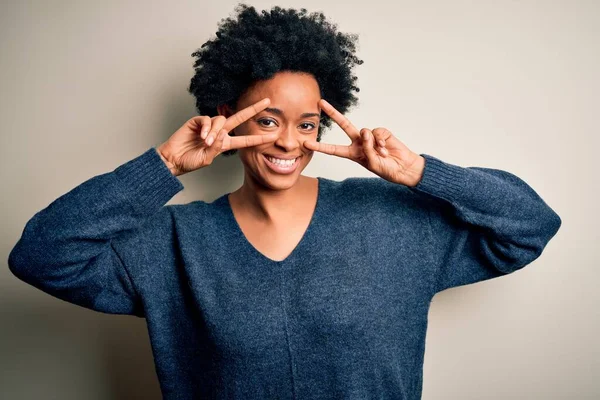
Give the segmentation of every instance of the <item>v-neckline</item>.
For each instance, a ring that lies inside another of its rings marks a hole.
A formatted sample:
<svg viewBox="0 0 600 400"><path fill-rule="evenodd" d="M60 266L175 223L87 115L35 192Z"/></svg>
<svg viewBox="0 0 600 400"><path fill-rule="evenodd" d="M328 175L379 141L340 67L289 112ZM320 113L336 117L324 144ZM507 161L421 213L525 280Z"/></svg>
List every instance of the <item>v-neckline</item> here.
<svg viewBox="0 0 600 400"><path fill-rule="evenodd" d="M250 252L254 254L259 258L269 263L280 264L290 260L303 247L308 239L309 235L314 229L315 221L319 216L322 201L323 183L323 178L317 177L317 197L314 210L307 227L298 243L290 253L282 260L275 260L267 256L261 252L249 241L235 217L229 198L230 193L223 195L219 200L224 203L226 210L227 217L234 228L235 234L244 247Z"/></svg>

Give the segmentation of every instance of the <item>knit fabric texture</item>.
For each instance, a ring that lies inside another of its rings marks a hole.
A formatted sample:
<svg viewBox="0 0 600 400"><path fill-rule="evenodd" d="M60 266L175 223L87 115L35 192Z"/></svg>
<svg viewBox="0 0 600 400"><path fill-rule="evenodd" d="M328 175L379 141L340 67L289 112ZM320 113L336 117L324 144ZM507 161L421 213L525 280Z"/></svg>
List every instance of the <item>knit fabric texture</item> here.
<svg viewBox="0 0 600 400"><path fill-rule="evenodd" d="M317 206L305 234L293 252L283 261L275 261L260 253L245 237L234 216L226 193L213 202L195 201L185 204L165 205L183 187L153 147L110 172L90 178L36 213L27 223L7 262L17 278L59 299L100 312L138 316L146 319L158 379L164 399L421 399L428 311L433 295L448 288L475 283L513 273L537 259L561 225L561 218L521 178L502 170L478 167L460 167L427 154L422 180L413 188L374 177L353 177L338 181L319 177Z"/></svg>

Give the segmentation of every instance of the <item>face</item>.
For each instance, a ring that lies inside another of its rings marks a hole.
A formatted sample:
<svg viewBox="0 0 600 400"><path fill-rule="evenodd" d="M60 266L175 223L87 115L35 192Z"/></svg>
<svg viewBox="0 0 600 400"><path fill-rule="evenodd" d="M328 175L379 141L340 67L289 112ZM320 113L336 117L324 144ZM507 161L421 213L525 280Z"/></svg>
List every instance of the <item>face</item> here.
<svg viewBox="0 0 600 400"><path fill-rule="evenodd" d="M233 133L237 136L279 133L276 141L262 145L237 149L245 170L245 178L252 180L252 183L273 190L283 190L292 187L312 158L313 151L304 148L303 143L307 139L316 140L319 128L320 110L318 103L321 97L318 83L312 75L303 73L286 71L275 74L272 79L255 83L238 100L236 109L240 110L267 97L271 100L269 107L254 116L236 128Z"/></svg>

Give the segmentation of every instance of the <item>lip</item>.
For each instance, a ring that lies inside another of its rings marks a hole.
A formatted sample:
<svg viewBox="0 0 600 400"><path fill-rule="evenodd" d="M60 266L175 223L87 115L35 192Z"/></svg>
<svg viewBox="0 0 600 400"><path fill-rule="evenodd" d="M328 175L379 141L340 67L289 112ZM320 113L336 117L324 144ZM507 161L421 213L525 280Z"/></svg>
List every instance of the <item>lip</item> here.
<svg viewBox="0 0 600 400"><path fill-rule="evenodd" d="M297 157L298 159L293 165L291 168L286 168L273 163L269 161L266 154L263 154L263 157L268 167L273 171L279 174L285 174L283 175L291 174L297 169L300 163L300 160L301 156Z"/></svg>
<svg viewBox="0 0 600 400"><path fill-rule="evenodd" d="M299 157L301 156L289 157L291 156L284 157L286 156L280 156L271 154L267 154L265 153L266 156L269 156L275 158L286 160L291 160Z"/></svg>

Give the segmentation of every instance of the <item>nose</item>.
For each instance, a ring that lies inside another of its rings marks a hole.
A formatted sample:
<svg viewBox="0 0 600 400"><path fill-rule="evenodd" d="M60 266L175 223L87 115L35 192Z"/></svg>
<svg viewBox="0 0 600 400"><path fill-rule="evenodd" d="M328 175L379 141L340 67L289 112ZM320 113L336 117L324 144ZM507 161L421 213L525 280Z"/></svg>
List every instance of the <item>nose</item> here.
<svg viewBox="0 0 600 400"><path fill-rule="evenodd" d="M285 152L291 152L299 147L300 148L299 135L294 126L289 125L284 127L280 130L279 135L274 144L278 147L285 150Z"/></svg>

